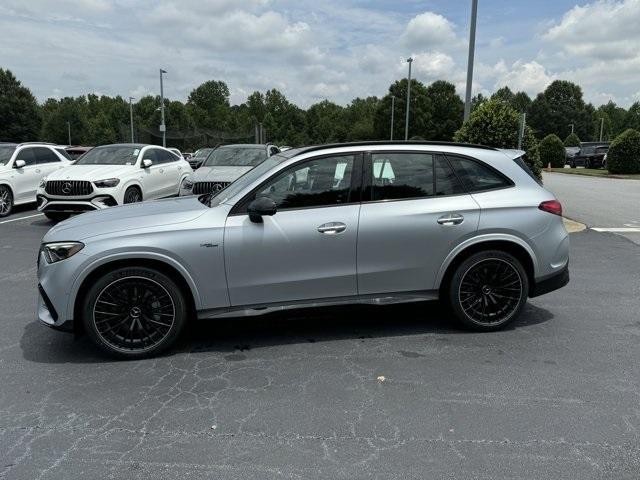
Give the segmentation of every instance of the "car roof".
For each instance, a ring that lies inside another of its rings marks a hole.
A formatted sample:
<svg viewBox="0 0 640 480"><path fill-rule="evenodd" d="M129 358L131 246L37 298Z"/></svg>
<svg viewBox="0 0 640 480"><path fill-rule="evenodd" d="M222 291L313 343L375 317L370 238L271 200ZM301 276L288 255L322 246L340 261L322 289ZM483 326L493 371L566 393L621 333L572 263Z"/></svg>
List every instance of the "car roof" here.
<svg viewBox="0 0 640 480"><path fill-rule="evenodd" d="M107 144L94 147L94 148L109 147L127 147L142 148L150 146L162 148L164 148L158 145L145 144L139 143L116 143L114 144Z"/></svg>
<svg viewBox="0 0 640 480"><path fill-rule="evenodd" d="M238 147L247 148L262 149L267 147L267 144L228 144L226 145L221 145L217 148L227 148L232 147L236 148Z"/></svg>

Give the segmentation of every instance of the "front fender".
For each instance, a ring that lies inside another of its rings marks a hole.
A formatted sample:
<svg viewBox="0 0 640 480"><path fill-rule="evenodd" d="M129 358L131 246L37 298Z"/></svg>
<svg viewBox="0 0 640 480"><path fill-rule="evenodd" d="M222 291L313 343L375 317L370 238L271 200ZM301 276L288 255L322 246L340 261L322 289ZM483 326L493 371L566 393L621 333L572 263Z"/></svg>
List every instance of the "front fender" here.
<svg viewBox="0 0 640 480"><path fill-rule="evenodd" d="M190 273L180 262L164 252L158 251L128 251L124 252L101 253L88 258L80 268L80 272L75 278L70 290L67 305L67 313L66 318L70 319L74 317L74 309L77 296L81 286L90 274L98 268L109 263L120 260L131 260L135 259L154 260L162 262L172 267L177 270L186 282L191 292L197 310L202 309L202 303L200 294L195 281Z"/></svg>

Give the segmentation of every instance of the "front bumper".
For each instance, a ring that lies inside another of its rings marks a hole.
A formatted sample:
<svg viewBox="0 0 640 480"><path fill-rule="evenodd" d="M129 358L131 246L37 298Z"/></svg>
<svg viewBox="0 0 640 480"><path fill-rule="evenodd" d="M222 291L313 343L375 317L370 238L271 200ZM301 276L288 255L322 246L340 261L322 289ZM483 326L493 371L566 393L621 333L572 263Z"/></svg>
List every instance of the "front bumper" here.
<svg viewBox="0 0 640 480"><path fill-rule="evenodd" d="M72 214L103 209L118 205L117 201L110 195L99 195L88 198L69 198L51 197L41 194L37 194L37 209L39 212L64 213L68 213Z"/></svg>
<svg viewBox="0 0 640 480"><path fill-rule="evenodd" d="M559 289L569 284L570 278L568 263L562 270L538 281L530 287L529 297L531 298L543 295Z"/></svg>
<svg viewBox="0 0 640 480"><path fill-rule="evenodd" d="M73 332L73 320L60 321L58 312L48 296L40 284L39 283L38 288L39 292L37 310L38 319L47 326L56 330L68 332Z"/></svg>

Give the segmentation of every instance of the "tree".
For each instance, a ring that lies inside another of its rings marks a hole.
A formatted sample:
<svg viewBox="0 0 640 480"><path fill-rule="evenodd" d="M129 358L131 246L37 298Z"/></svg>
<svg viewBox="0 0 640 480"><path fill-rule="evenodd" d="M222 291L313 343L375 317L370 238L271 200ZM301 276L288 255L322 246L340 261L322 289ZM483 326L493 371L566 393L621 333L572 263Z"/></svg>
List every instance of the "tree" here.
<svg viewBox="0 0 640 480"><path fill-rule="evenodd" d="M24 87L9 70L0 69L0 141L21 142L38 140L38 136L41 126L41 114L40 109L35 98L28 88Z"/></svg>
<svg viewBox="0 0 640 480"><path fill-rule="evenodd" d="M482 103L470 116L468 121L464 123L461 129L457 131L454 138L459 142L482 144L493 147L515 149L518 141L520 119L518 113L510 105L498 100L489 100ZM533 172L539 177L541 176L541 167L537 142L530 128L526 126L523 141L523 147L526 153L525 160Z"/></svg>
<svg viewBox="0 0 640 480"><path fill-rule="evenodd" d="M87 122L87 103L85 97L65 97L59 100L48 99L43 106L43 120L41 134L41 140L61 144L65 144L69 143L69 129L71 134L71 144L91 144L87 142L86 134Z"/></svg>
<svg viewBox="0 0 640 480"><path fill-rule="evenodd" d="M565 147L561 139L556 134L550 134L541 141L539 145L539 153L542 166L550 165L555 168L561 168L565 165L566 154Z"/></svg>
<svg viewBox="0 0 640 480"><path fill-rule="evenodd" d="M393 83L389 88L389 92L379 104L375 114L374 127L376 137L380 139L388 139L390 135L390 129L392 96L395 96L395 106L393 132L393 138L397 140L405 139L405 117L406 111L407 79L403 79ZM431 105L424 84L412 78L411 83L410 113L408 138L417 135L421 136L426 135L428 121L431 115Z"/></svg>
<svg viewBox="0 0 640 480"><path fill-rule="evenodd" d="M345 121L344 108L328 100L324 100L309 107L306 116L306 133L311 143L315 144L341 142L345 141L348 129Z"/></svg>
<svg viewBox="0 0 640 480"><path fill-rule="evenodd" d="M608 125L605 125L605 138L609 138L613 139L625 130L627 113L625 109L616 105L613 101L609 101L608 103L599 107L596 111L596 116L602 117L606 115L608 121ZM598 124L598 136L600 126Z"/></svg>
<svg viewBox="0 0 640 480"><path fill-rule="evenodd" d="M572 133L568 135L564 141L564 146L567 147L580 147L580 142L581 144L580 138L574 133Z"/></svg>
<svg viewBox="0 0 640 480"><path fill-rule="evenodd" d="M557 80L551 83L544 92L539 93L531 105L527 120L528 124L542 137L552 133L562 136L568 135L570 130L570 124L574 124L575 132L582 138L589 138L592 130L592 117L583 99L582 89L576 84L566 81Z"/></svg>
<svg viewBox="0 0 640 480"><path fill-rule="evenodd" d="M506 85L494 93L491 97L492 100L500 100L510 105L517 111L521 113L527 113L531 105L531 98L524 92L518 92L514 94Z"/></svg>
<svg viewBox="0 0 640 480"><path fill-rule="evenodd" d="M640 173L640 132L633 129L628 129L620 135L611 143L607 156L607 168L610 173L619 174L631 174Z"/></svg>
<svg viewBox="0 0 640 480"><path fill-rule="evenodd" d="M189 108L197 126L203 128L222 130L226 128L226 123L229 119L230 109L229 98L230 94L228 86L222 81L209 80L203 83L190 92L187 102Z"/></svg>
<svg viewBox="0 0 640 480"><path fill-rule="evenodd" d="M624 124L627 128L631 128L636 130L640 130L640 102L636 102L631 105L625 116Z"/></svg>
<svg viewBox="0 0 640 480"><path fill-rule="evenodd" d="M348 127L347 139L350 141L357 141L374 140L378 139L374 126L376 111L380 102L378 98L374 96L363 98L356 98L346 107L345 115Z"/></svg>
<svg viewBox="0 0 640 480"><path fill-rule="evenodd" d="M455 86L451 83L444 81L437 81L426 87L426 94L429 101L429 114L424 135L427 140L451 141L456 131L461 127L464 113L464 104L462 100L455 90Z"/></svg>

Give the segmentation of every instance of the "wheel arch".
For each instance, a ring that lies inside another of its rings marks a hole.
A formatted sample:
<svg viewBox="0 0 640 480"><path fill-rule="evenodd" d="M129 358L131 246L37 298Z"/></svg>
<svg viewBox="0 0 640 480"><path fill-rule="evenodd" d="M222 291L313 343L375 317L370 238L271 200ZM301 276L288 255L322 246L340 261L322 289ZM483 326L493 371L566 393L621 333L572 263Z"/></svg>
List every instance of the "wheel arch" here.
<svg viewBox="0 0 640 480"><path fill-rule="evenodd" d="M175 281L185 296L190 316L194 316L196 311L200 308L200 298L195 283L189 274L181 267L166 259L152 256L131 256L122 258L111 258L88 267L78 278L75 283L69 305L70 311L67 318L73 318L74 330L79 333L82 329L82 324L80 316L81 304L93 281L108 272L121 267L146 267L156 269Z"/></svg>
<svg viewBox="0 0 640 480"><path fill-rule="evenodd" d="M124 184L120 191L121 196L121 200L120 204L124 203L124 199L126 191L128 188L133 187L137 188L140 192L143 201L145 198L145 194L144 190L140 181L136 179L130 179Z"/></svg>
<svg viewBox="0 0 640 480"><path fill-rule="evenodd" d="M435 288L441 292L441 299L443 291L447 289L454 272L459 265L472 255L479 252L491 250L499 250L509 253L518 259L522 264L527 274L530 290L535 284L535 276L537 269L537 265L535 253L527 243L517 237L510 238L504 237L491 237L482 239L469 244L463 244L453 251L447 258L441 267L436 282Z"/></svg>

